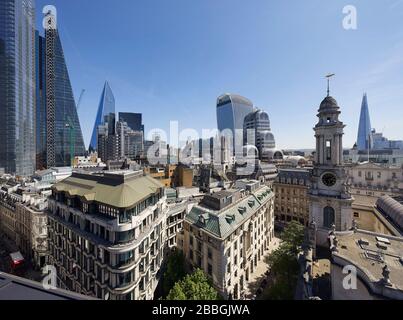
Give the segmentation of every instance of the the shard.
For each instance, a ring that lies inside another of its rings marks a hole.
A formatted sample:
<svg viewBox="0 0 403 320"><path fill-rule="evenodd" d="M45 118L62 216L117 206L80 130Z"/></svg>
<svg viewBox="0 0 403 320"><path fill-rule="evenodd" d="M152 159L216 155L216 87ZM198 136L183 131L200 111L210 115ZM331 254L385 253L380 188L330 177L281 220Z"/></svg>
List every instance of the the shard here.
<svg viewBox="0 0 403 320"><path fill-rule="evenodd" d="M368 95L364 94L362 102L360 118L359 127L358 131L357 146L358 150L366 150L371 149L371 125L368 104L367 96Z"/></svg>
<svg viewBox="0 0 403 320"><path fill-rule="evenodd" d="M95 122L91 139L89 149L91 151L97 150L97 135L98 127L105 124L105 118L112 114L115 115L115 99L111 89L108 82L105 82L104 88L102 93L101 98L98 109Z"/></svg>

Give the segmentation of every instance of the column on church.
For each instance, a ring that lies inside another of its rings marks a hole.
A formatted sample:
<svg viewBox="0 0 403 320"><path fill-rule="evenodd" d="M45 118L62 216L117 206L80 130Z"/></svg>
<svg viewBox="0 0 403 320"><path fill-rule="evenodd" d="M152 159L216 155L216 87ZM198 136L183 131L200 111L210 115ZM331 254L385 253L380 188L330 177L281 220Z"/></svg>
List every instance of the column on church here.
<svg viewBox="0 0 403 320"><path fill-rule="evenodd" d="M325 162L326 157L325 150L325 138L324 136L320 136L320 164L324 164Z"/></svg>
<svg viewBox="0 0 403 320"><path fill-rule="evenodd" d="M344 161L343 160L343 137L341 134L339 137L339 148L340 152L339 150L340 155L339 159L340 165L342 165Z"/></svg>
<svg viewBox="0 0 403 320"><path fill-rule="evenodd" d="M333 148L333 164L335 165L339 165L339 154L340 150L339 145L339 136L337 133L334 137L334 140L335 144Z"/></svg>

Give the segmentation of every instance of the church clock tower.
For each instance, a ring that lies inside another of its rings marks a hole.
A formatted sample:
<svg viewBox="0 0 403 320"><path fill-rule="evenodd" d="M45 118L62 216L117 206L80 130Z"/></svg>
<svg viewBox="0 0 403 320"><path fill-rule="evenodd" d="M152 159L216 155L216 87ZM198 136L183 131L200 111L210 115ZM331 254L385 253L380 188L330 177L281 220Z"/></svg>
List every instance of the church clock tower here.
<svg viewBox="0 0 403 320"><path fill-rule="evenodd" d="M317 234L316 238L318 246L328 246L328 234L334 228L338 231L349 231L352 227L352 211L351 207L353 199L348 191L346 183L347 179L343 165L343 151L342 142L345 125L339 119L341 112L336 100L329 95L329 87L328 90L328 96L321 102L318 114L319 121L314 128L316 140L316 151L312 176L312 182L310 192L310 220L316 224L317 228Z"/></svg>

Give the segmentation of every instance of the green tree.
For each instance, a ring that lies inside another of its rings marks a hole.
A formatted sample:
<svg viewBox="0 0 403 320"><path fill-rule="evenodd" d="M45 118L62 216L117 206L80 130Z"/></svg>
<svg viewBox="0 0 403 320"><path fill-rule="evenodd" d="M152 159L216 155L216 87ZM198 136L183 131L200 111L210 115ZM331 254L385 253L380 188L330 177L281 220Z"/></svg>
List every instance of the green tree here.
<svg viewBox="0 0 403 320"><path fill-rule="evenodd" d="M218 300L219 296L217 292L211 285L208 279L202 270L198 269L192 274L188 275L182 280L181 280L175 284L167 296L167 300Z"/></svg>
<svg viewBox="0 0 403 320"><path fill-rule="evenodd" d="M175 251L168 257L167 266L163 279L163 287L164 295L168 294L177 282L185 277L186 273L185 268L185 259L183 253L180 251Z"/></svg>
<svg viewBox="0 0 403 320"><path fill-rule="evenodd" d="M304 226L301 224L295 221L293 221L286 227L282 235L282 240L284 245L285 245L290 249L293 254L297 255L304 240Z"/></svg>
<svg viewBox="0 0 403 320"><path fill-rule="evenodd" d="M179 282L177 283L176 283L170 291L167 297L167 300L188 300L184 292L182 287Z"/></svg>
<svg viewBox="0 0 403 320"><path fill-rule="evenodd" d="M283 241L278 249L272 252L268 257L267 262L271 271L273 283L272 284L265 293L264 298L274 300L289 300L293 299L299 272L299 266L297 261L297 257L304 239L304 227L297 222L292 222L287 226L282 235L282 239Z"/></svg>

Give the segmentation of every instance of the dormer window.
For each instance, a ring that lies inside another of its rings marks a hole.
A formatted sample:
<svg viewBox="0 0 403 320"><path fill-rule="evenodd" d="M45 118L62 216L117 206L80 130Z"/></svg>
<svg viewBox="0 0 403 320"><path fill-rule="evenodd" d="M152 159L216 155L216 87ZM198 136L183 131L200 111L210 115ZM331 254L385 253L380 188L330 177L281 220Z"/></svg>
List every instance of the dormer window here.
<svg viewBox="0 0 403 320"><path fill-rule="evenodd" d="M198 219L199 223L201 223L203 225L205 225L208 219L208 216L204 215L200 215L199 217L199 221Z"/></svg>
<svg viewBox="0 0 403 320"><path fill-rule="evenodd" d="M238 210L240 214L242 214L246 213L247 210L246 207L239 207Z"/></svg>
<svg viewBox="0 0 403 320"><path fill-rule="evenodd" d="M235 220L235 215L231 214L227 214L226 217L227 222L230 223L234 222Z"/></svg>

